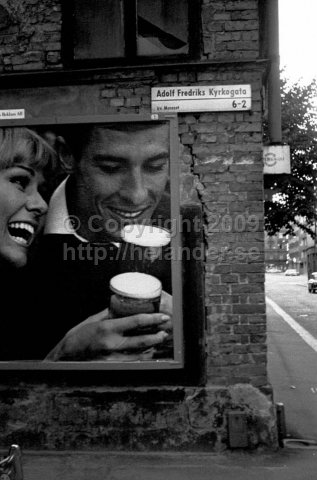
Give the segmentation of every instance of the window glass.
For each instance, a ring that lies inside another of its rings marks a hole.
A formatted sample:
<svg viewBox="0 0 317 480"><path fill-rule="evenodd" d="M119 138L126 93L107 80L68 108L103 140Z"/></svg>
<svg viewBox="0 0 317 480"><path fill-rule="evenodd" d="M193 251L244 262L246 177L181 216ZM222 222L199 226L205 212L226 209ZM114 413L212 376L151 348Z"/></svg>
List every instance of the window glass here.
<svg viewBox="0 0 317 480"><path fill-rule="evenodd" d="M183 54L188 53L188 0L138 0L137 7L137 56L151 56Z"/></svg>
<svg viewBox="0 0 317 480"><path fill-rule="evenodd" d="M124 23L123 4L122 0L107 0L107 3L103 0L76 0L74 8L74 31L75 35L74 42L74 60L90 59L113 58L123 57L125 52L124 37Z"/></svg>
<svg viewBox="0 0 317 480"><path fill-rule="evenodd" d="M186 0L77 0L72 3L65 2L64 7L65 14L64 21L66 44L71 35L72 41L70 46L63 46L70 60L81 61L91 60L114 59L134 60L144 57L169 57L177 55L193 55L198 42L196 33L198 26L197 15L199 11L198 4L196 9ZM192 0L194 4L197 0Z"/></svg>

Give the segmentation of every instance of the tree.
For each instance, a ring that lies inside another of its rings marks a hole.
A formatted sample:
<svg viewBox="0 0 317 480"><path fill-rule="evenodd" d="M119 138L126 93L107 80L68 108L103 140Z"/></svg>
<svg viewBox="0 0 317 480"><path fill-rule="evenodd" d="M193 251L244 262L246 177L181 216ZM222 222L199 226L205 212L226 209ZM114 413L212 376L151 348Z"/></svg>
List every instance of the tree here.
<svg viewBox="0 0 317 480"><path fill-rule="evenodd" d="M270 236L284 228L286 234L294 232L294 226L298 226L315 238L316 233L315 229L317 217L316 212L317 202L316 198L317 182L317 108L314 104L317 96L317 85L314 79L308 86L297 83L289 85L286 79L282 77L281 82L282 112L282 131L283 143L290 144L291 160L291 174L277 177L266 175L265 186L275 192L271 199L265 201L265 229Z"/></svg>

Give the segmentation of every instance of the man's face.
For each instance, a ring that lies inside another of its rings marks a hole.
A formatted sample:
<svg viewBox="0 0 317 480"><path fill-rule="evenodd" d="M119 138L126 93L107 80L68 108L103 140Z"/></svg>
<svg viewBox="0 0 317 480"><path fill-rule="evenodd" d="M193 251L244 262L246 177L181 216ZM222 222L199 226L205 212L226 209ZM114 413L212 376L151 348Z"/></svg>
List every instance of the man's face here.
<svg viewBox="0 0 317 480"><path fill-rule="evenodd" d="M107 240L120 240L120 231L125 225L137 223L148 224L164 192L169 174L169 153L168 130L165 125L158 125L132 131L124 131L107 129L103 126L94 126L88 142L84 148L81 157L75 164L73 189L71 203L72 212L79 217L81 226L78 233L89 241L100 242Z"/></svg>

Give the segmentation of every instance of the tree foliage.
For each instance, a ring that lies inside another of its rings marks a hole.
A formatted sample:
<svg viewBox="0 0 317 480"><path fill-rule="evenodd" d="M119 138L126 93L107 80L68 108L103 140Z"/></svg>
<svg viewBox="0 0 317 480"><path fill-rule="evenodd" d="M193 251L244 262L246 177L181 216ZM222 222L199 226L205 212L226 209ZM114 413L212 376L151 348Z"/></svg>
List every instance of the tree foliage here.
<svg viewBox="0 0 317 480"><path fill-rule="evenodd" d="M297 83L289 85L286 79L282 78L281 83L282 111L282 131L283 143L290 145L291 159L291 174L282 176L266 176L266 187L277 193L271 199L265 201L265 227L268 234L273 235L283 228L286 233L292 233L295 225L303 229L314 238L315 234L316 209L317 205L316 197L317 181L317 108L313 106L317 99L317 85L315 80L307 86Z"/></svg>

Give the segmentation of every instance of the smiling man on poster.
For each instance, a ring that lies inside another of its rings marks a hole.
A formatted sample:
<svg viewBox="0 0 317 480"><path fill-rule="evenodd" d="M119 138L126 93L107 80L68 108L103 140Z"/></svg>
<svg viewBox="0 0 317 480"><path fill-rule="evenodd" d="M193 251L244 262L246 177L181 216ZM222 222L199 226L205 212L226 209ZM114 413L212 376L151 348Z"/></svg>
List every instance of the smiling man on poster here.
<svg viewBox="0 0 317 480"><path fill-rule="evenodd" d="M162 344L166 340L171 324L172 302L171 297L167 292L171 293L171 272L170 261L161 257L157 263L155 274L162 282L164 292L161 303L160 313L144 314L118 319L110 319L108 310L111 294L108 283L113 276L124 271L136 269L133 256L122 241L121 232L124 226L133 224L142 225L162 224L170 219L169 172L169 140L167 124L159 123L141 123L73 125L65 129L65 138L57 137L56 144L69 174L57 189L51 198L44 236L40 246L40 251L34 266L35 276L43 279L41 296L42 302L42 311L48 306L45 319L47 331L40 355L48 355L47 360L91 360L97 358L110 359L123 358L122 351L126 356L125 360L135 359L134 353L138 348ZM151 333L134 337L128 333L137 326L153 327Z"/></svg>

